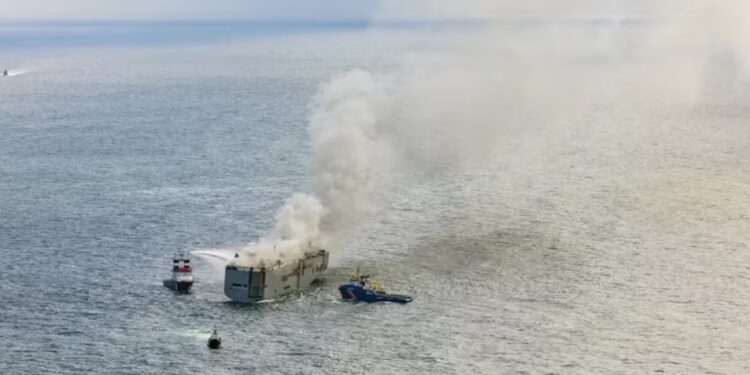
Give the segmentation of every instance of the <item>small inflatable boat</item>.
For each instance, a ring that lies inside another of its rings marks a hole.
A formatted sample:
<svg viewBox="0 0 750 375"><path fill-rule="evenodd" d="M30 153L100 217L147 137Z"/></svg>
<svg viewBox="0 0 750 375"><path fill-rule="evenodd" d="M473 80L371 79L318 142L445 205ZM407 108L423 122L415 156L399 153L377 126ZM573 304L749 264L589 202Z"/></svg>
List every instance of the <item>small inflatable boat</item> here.
<svg viewBox="0 0 750 375"><path fill-rule="evenodd" d="M207 344L210 349L219 349L221 346L222 342L222 338L218 335L217 330L214 330L210 337L209 336L208 342Z"/></svg>

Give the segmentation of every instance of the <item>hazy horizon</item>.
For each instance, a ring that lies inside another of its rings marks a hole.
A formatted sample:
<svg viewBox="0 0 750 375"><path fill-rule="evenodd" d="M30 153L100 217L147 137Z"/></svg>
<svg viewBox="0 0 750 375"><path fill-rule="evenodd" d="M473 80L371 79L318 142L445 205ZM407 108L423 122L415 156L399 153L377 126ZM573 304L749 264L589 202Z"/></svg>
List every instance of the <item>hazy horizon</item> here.
<svg viewBox="0 0 750 375"><path fill-rule="evenodd" d="M655 9L666 10L680 3L666 2L657 6L643 0L632 1L626 4L612 0L597 1L576 0L557 5L544 1L523 4L509 1L494 1L476 0L464 2L445 0L414 0L408 1L386 0L363 0L354 2L345 0L310 0L302 2L290 0L222 0L211 2L192 0L132 0L126 3L113 0L73 0L69 1L47 0L28 2L17 0L0 0L0 7L3 11L0 20L245 20L328 21L355 20L386 21L465 19L490 19L526 17L638 17L649 16Z"/></svg>

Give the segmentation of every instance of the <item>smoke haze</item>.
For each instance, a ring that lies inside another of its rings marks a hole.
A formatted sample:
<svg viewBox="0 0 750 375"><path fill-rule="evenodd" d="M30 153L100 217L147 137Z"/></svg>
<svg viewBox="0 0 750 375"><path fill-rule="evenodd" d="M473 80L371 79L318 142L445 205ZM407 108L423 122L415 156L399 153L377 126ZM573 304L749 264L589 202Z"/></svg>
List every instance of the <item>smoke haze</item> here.
<svg viewBox="0 0 750 375"><path fill-rule="evenodd" d="M389 20L415 12L421 18L484 18L478 27L448 32L439 50L407 57L398 71L373 73L361 70L346 73L321 86L309 124L312 143L310 174L311 195L295 194L278 213L276 226L269 234L241 251L240 264L264 264L292 259L314 248L334 249L367 211L371 190L385 188L388 171L435 168L446 174L468 164L481 166L505 136L541 127L553 134L562 123L570 123L597 106L609 106L611 113L637 111L638 106L665 103L689 106L710 101L715 97L742 99L747 93L748 45L747 6L737 0L717 4L709 1L671 2L655 5L645 2L626 3L579 1L562 4L545 1L527 5L516 2L415 2L407 9L395 3L385 2L378 15Z"/></svg>

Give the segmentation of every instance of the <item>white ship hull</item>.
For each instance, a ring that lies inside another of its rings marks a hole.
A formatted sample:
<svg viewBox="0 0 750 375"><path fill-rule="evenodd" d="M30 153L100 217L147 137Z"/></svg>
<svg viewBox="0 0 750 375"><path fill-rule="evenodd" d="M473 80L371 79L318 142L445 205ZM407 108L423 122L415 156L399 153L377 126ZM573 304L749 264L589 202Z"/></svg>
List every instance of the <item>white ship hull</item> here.
<svg viewBox="0 0 750 375"><path fill-rule="evenodd" d="M236 302L246 303L274 299L307 287L327 269L329 254L324 250L320 250L316 253L307 254L304 258L271 268L250 268L231 266L226 266L224 290L226 296Z"/></svg>

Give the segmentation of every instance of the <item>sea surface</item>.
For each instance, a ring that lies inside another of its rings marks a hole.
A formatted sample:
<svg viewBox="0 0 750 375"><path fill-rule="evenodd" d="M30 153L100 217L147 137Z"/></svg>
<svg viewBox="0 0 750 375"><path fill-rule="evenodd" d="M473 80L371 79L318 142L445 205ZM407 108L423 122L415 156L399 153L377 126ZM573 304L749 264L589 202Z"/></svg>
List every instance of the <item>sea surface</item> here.
<svg viewBox="0 0 750 375"><path fill-rule="evenodd" d="M222 270L196 257L194 293L180 296L162 287L175 251L241 247L267 232L284 200L296 191L308 191L307 168L310 145L307 123L318 85L355 67L385 73L416 51L438 50L440 37L434 29L398 27L376 33L359 23L327 25L240 25L130 24L114 26L87 24L4 25L0 30L0 69L10 69L11 77L0 77L0 368L1 374L506 374L750 374L750 106L736 101L686 107L648 103L631 112L595 108L549 135L544 128L504 136L491 160L457 170L412 170L388 176L393 183L373 196L374 208L333 256L328 273L304 292L258 305L234 305L223 295ZM378 275L388 290L415 296L410 305L343 303L336 289L356 267ZM222 350L208 351L205 340L216 327L226 340Z"/></svg>

